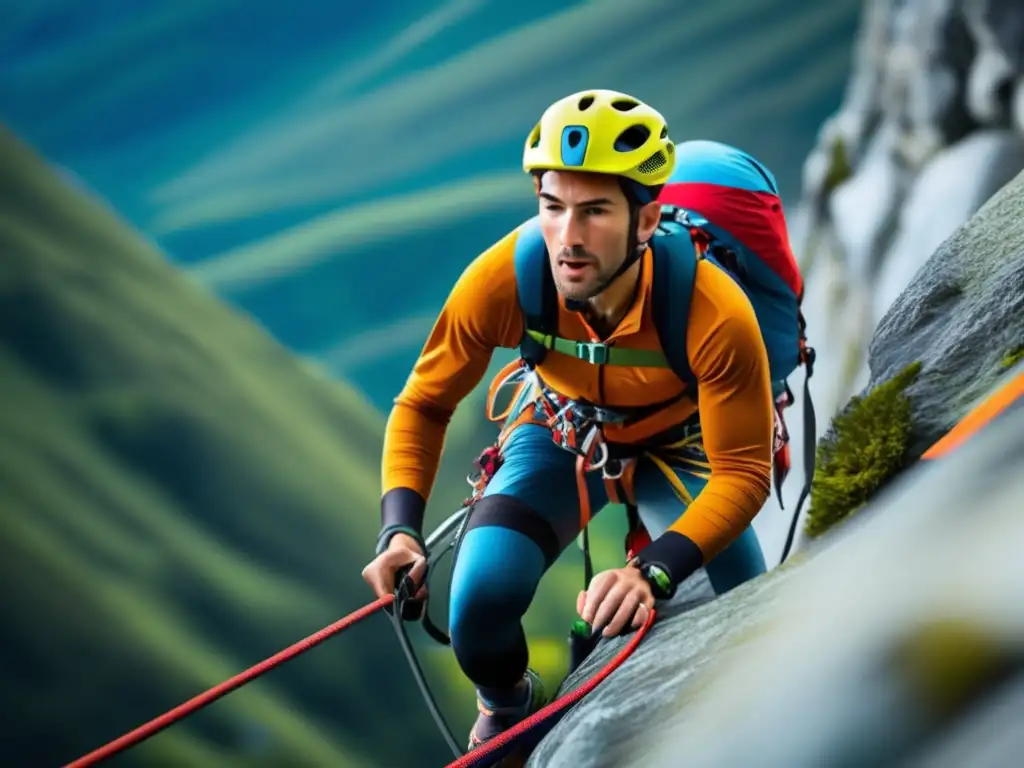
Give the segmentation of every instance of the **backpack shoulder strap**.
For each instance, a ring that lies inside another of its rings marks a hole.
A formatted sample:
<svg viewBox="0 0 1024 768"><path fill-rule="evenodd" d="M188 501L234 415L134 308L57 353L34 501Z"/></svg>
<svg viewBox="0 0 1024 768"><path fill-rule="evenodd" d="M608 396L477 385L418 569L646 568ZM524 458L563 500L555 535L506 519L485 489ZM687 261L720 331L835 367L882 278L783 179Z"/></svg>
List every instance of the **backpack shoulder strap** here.
<svg viewBox="0 0 1024 768"><path fill-rule="evenodd" d="M697 258L693 244L684 231L677 234L657 235L651 240L653 263L652 312L660 343L673 371L685 382L692 397L697 398L697 381L689 365L686 343L686 331L696 273Z"/></svg>
<svg viewBox="0 0 1024 768"><path fill-rule="evenodd" d="M514 257L518 301L524 317L524 333L519 346L520 355L531 368L542 362L549 350L525 331L533 331L546 335L554 335L557 331L558 304L557 291L551 274L546 248L537 217L532 217L521 226L515 240Z"/></svg>

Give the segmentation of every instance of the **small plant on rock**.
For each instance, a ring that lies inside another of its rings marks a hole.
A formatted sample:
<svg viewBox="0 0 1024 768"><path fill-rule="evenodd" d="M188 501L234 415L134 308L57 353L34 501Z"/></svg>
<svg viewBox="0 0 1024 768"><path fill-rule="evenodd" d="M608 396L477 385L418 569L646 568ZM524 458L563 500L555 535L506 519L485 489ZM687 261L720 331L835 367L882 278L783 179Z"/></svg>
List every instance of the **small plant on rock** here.
<svg viewBox="0 0 1024 768"><path fill-rule="evenodd" d="M832 435L824 440L817 450L817 463L805 530L809 536L818 536L857 511L886 483L905 468L912 425L910 403L904 391L916 379L922 364L915 362L865 396L854 396L847 408L833 419Z"/></svg>
<svg viewBox="0 0 1024 768"><path fill-rule="evenodd" d="M1008 370L1013 367L1024 358L1024 345L1018 345L1005 354L1000 363L1000 368L1003 370Z"/></svg>

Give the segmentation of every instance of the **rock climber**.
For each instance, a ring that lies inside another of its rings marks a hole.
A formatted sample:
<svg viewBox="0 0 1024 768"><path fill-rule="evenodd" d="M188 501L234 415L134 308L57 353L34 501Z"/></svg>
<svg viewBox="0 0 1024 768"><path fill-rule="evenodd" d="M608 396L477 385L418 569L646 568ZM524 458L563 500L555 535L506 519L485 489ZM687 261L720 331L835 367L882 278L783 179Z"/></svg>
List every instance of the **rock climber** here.
<svg viewBox="0 0 1024 768"><path fill-rule="evenodd" d="M688 316L682 316L692 370L699 387L699 405L671 370L629 365L601 365L592 349L658 349L650 308L653 273L650 243L661 218L660 192L674 168L674 146L661 113L631 96L603 89L571 94L548 107L525 141L523 167L532 176L538 204L539 237L558 295L558 336L581 343L582 354L548 353L522 383L503 422L499 462L473 506L452 573L449 619L452 648L463 671L476 687L479 714L468 739L471 750L542 707L546 698L539 678L528 665L528 648L521 621L543 576L590 518L588 509L627 499L634 502L651 541L624 566L599 572L577 599L578 614L605 637L640 627L657 600L671 597L680 583L702 568L718 595L766 571L765 560L751 523L770 493L773 440L773 392L766 349L755 314L742 289L720 269L699 261ZM525 334L514 257L525 231L520 226L473 259L456 281L388 418L382 464L381 528L375 557L362 574L379 598L394 592L396 570L411 564L410 578L420 585L426 569L423 523L448 424L457 406L482 380L496 348L519 348ZM566 434L588 420L600 427L585 448L567 446ZM604 471L580 471L580 457L604 451ZM577 415L567 428L565 413Z"/></svg>

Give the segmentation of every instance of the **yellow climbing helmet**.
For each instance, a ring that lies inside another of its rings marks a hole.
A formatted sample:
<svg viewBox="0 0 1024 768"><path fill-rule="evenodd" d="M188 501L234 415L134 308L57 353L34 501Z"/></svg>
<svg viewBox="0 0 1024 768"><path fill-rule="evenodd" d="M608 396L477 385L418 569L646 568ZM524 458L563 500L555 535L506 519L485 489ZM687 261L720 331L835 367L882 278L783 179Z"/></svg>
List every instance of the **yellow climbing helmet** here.
<svg viewBox="0 0 1024 768"><path fill-rule="evenodd" d="M539 170L564 170L603 173L623 176L645 186L665 185L672 173L675 165L674 144L668 135L667 122L658 111L628 94L610 90L599 89L582 91L560 99L547 108L526 140L523 161L524 170L528 173Z"/></svg>

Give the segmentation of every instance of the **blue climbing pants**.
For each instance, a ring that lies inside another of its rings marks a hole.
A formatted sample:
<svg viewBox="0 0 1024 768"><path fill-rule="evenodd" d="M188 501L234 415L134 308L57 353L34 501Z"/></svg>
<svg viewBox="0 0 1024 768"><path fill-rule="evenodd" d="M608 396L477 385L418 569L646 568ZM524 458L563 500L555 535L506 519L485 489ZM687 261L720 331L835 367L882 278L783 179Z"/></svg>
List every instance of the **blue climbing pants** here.
<svg viewBox="0 0 1024 768"><path fill-rule="evenodd" d="M465 674L478 686L496 689L511 687L522 677L528 662L527 645L521 623L544 573L580 532L579 498L577 489L575 455L556 444L548 427L527 423L514 428L503 447L503 461L472 513L457 555L452 575L449 622L453 649ZM686 509L660 468L643 456L634 467L633 491L639 516L652 539L659 537ZM760 545L751 526L735 541L704 567L716 594L722 594L767 570ZM609 502L600 471L587 472L587 485L592 510L598 510ZM682 469L674 471L693 499L703 490L706 480Z"/></svg>

